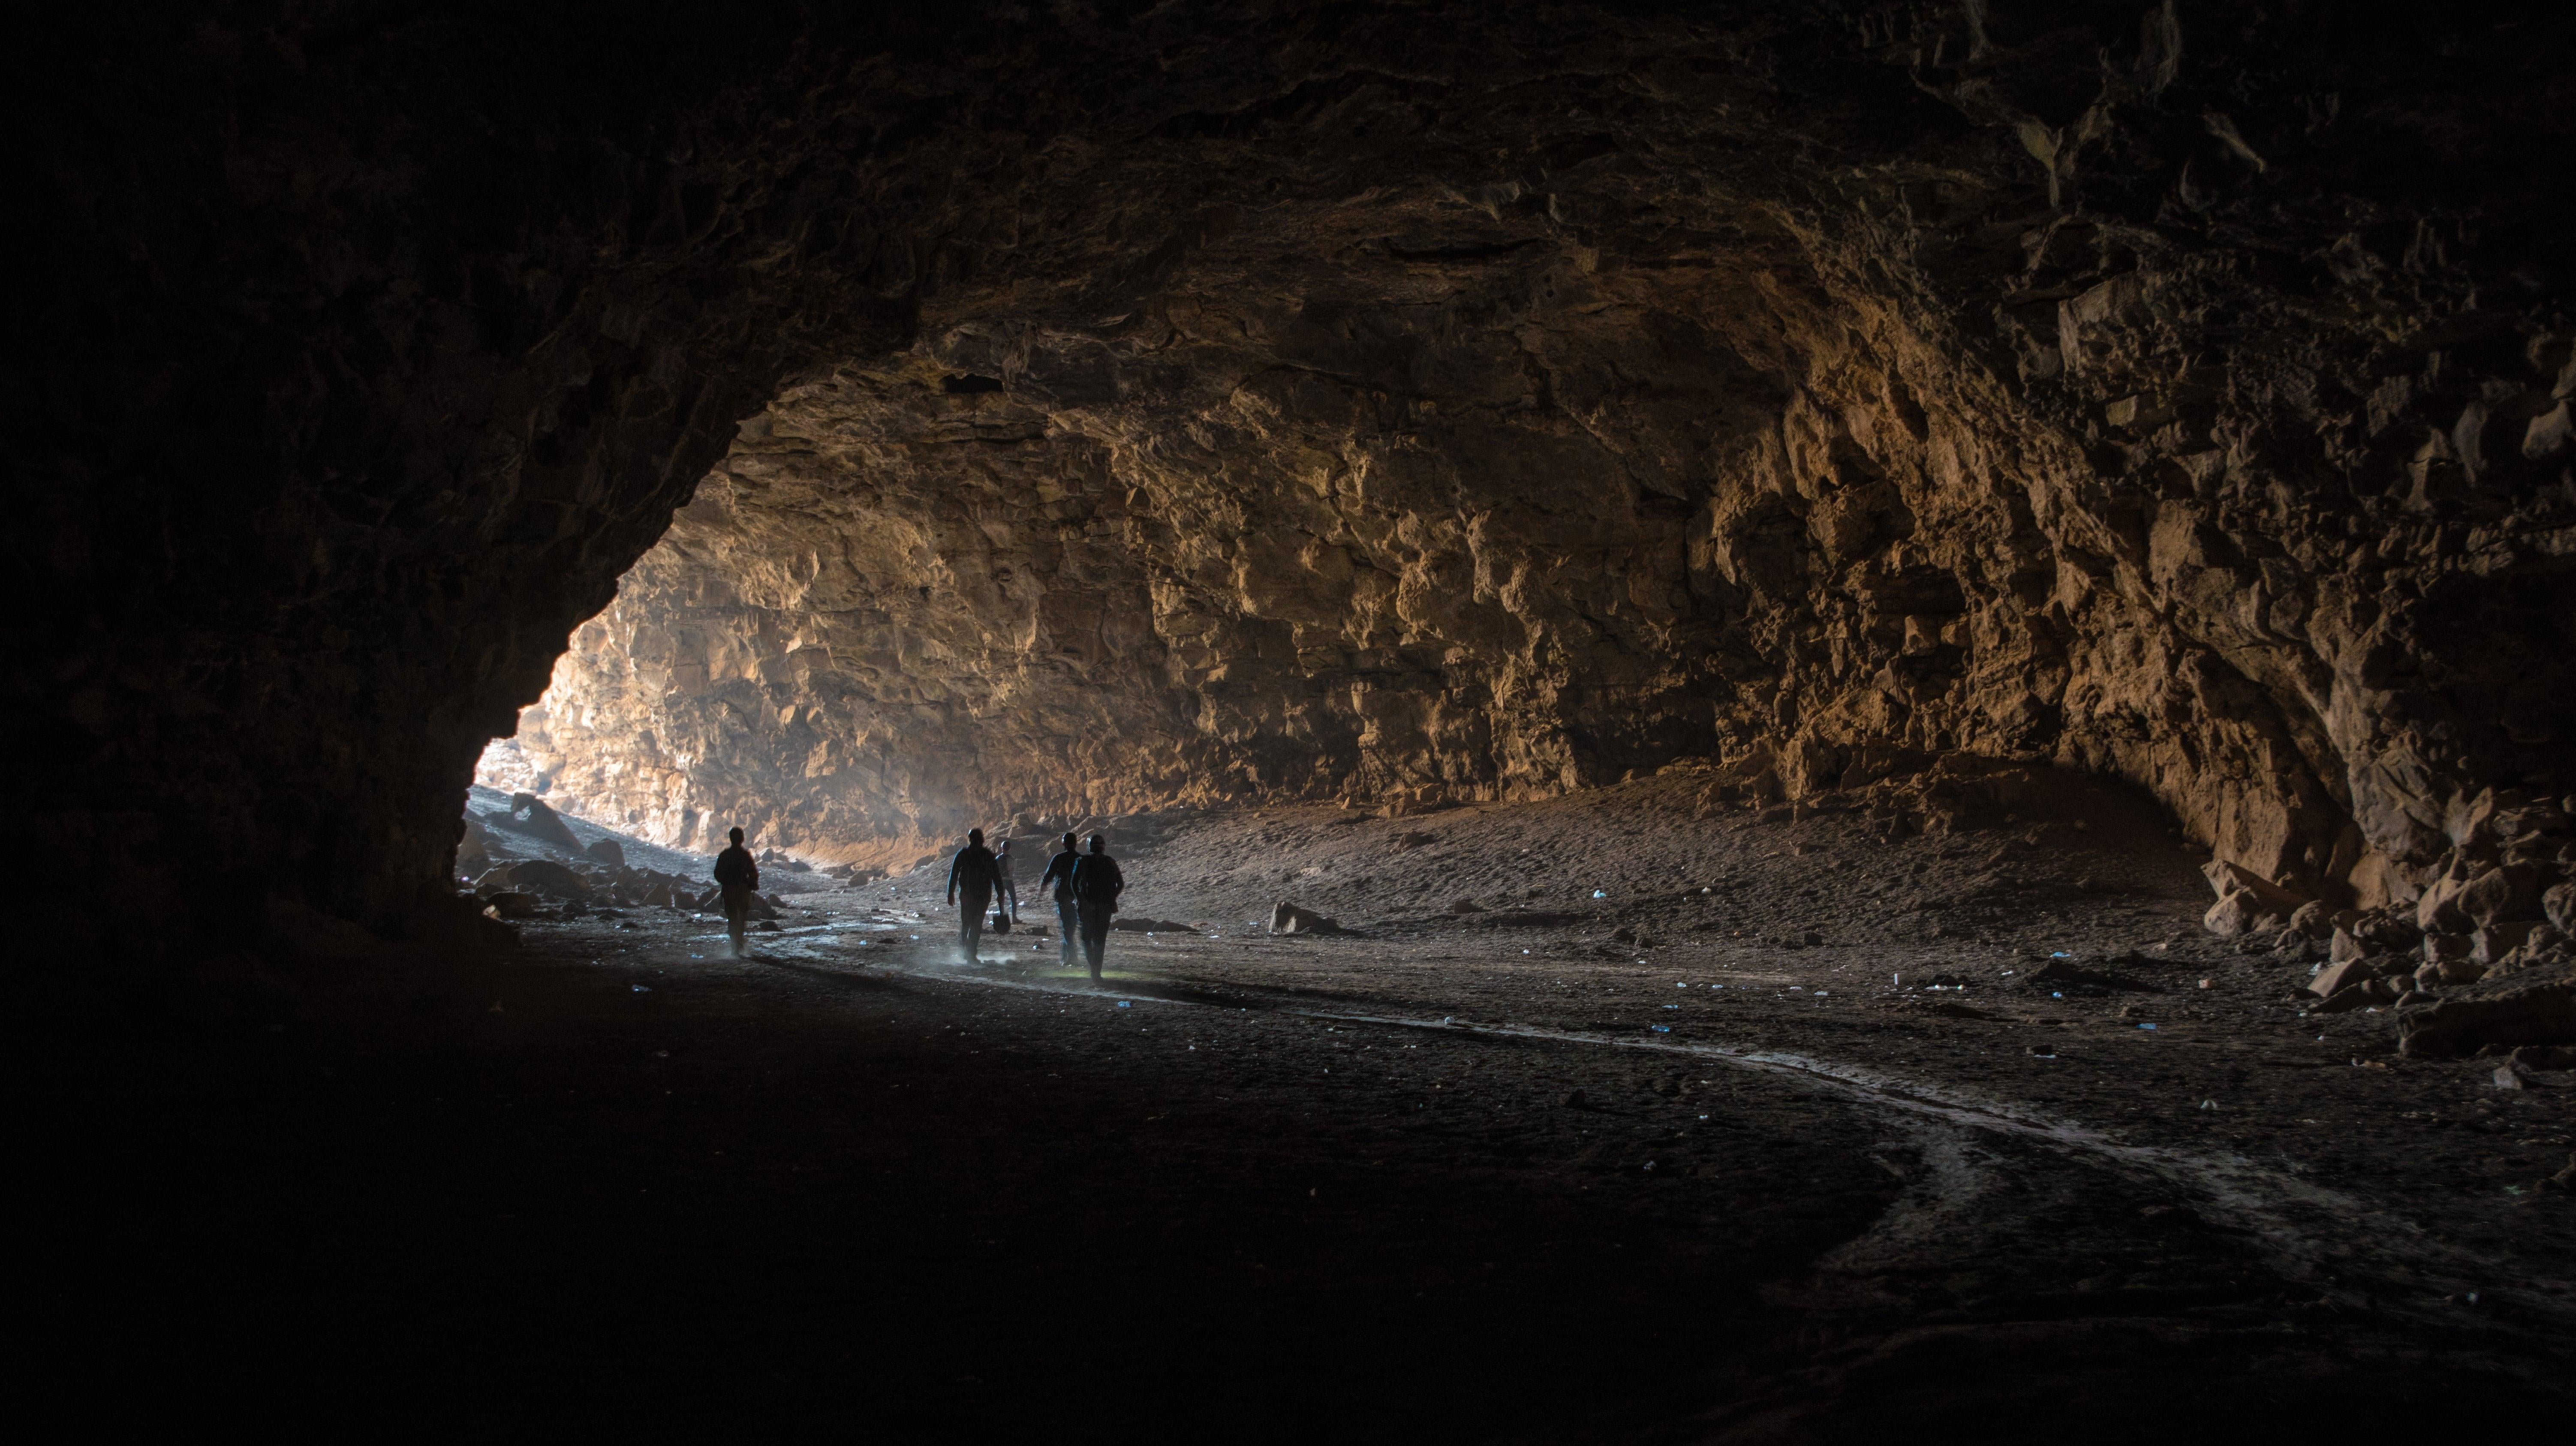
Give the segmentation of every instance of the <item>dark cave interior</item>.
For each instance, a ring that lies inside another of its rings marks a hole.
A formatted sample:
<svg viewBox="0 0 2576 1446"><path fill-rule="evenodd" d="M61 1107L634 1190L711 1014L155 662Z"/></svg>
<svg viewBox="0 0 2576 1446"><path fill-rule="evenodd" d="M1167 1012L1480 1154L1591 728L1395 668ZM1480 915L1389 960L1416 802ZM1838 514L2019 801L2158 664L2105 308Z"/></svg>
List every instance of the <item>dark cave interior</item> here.
<svg viewBox="0 0 2576 1446"><path fill-rule="evenodd" d="M1819 1440L2054 1401L2152 1433L2196 1410L2340 1416L2358 1379L2410 1374L2405 1410L2556 1408L2543 1360L2573 1325L2563 1091L2576 1039L2576 244L2568 176L2576 23L2560 10L2356 14L2312 3L1404 3L431 6L353 2L140 7L61 17L13 66L35 204L4 423L13 487L13 793L45 856L19 1083L66 1160L117 1121L157 1120L61 1201L195 1199L141 1266L188 1321L247 1309L228 1237L286 1263L261 1309L406 1325L407 1370L478 1372L459 1430L498 1435L657 1406L667 1358L713 1353L662 1419L845 1429L872 1352L927 1383L876 1418L893 1435L1111 1429L1072 1365L950 1364L892 1320L990 1330L1003 1356L1157 1333L1134 1419L1189 1430ZM978 824L1028 840L1104 826L1165 891L1112 1002L906 973L942 902L925 862ZM2449 1255L2339 1255L2216 1164L2117 1186L1992 1142L2074 1130L2115 1174L2178 1140L2084 1114L2163 1085L2371 1142L2300 1167L2383 1235L2443 1214ZM1376 1041L1457 1060L1526 1138L1394 1136L1263 1066L1213 1086L1134 1051L1221 1004L1247 1016L1226 1044L1326 1074L1351 1020L1474 1022L1484 1043ZM891 974L777 940L767 987L706 968L674 879L557 843L710 855L737 824L764 850L780 934L868 917ZM1742 1130L1725 1208L1648 1194L1676 1150L1610 1150L1605 1088ZM1927 1264L1983 1188L2062 1235L2052 1269ZM1570 1003L1577 958L1607 994L1769 980L1759 1028ZM2241 1054L2274 1035L2352 1062L2336 1073L2143 1062L2144 1008ZM1862 1103L1584 1052L1631 1034L1651 1048L1786 1060ZM491 740L581 835L538 841L464 801ZM1991 1077L2059 1057L2058 1026L2126 1041L2083 1104ZM1346 946L1259 930L1226 975L1233 920L1293 895L1351 922ZM1814 1024L1879 975L1919 1045ZM1047 1032L1134 999L1155 1016L1114 1062ZM461 858L589 874L506 913ZM913 1244L882 1268L811 1255L854 1197L869 1231ZM2469 1136L2509 1141L2473 1207L2428 1162ZM2076 1256L2137 1250L2182 1222L2107 1313ZM1140 1276L1065 1259L1135 1223L1168 1235ZM622 1280L604 1252L676 1232L691 1242L653 1281ZM636 1323L701 1311L753 1320L734 1345ZM1190 1136L1060 1147L1109 1115ZM863 1327L834 1322L832 1292L883 1298ZM1985 1384L1941 1384L1939 1330ZM955 1298L1027 1300L998 1327Z"/></svg>

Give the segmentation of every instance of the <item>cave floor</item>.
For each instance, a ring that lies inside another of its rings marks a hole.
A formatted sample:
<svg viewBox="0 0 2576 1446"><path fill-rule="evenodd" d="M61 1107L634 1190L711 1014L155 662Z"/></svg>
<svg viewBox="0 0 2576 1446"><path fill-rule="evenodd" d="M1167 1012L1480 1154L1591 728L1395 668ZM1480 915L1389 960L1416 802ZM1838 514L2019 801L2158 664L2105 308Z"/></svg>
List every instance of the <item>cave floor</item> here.
<svg viewBox="0 0 2576 1446"><path fill-rule="evenodd" d="M272 1031L93 1049L18 1082L19 1096L101 1162L45 1176L61 1338L110 1352L132 1383L85 1406L98 1425L145 1411L403 1425L471 1439L623 1432L1117 1437L1840 1440L1907 1430L2003 1440L2146 1439L2223 1421L2354 1432L2511 1423L2565 1411L2576 1211L2538 1184L2568 1157L2568 1089L2496 1090L2492 1062L2398 1060L2383 1016L2304 1017L2287 990L2307 965L2198 935L2189 858L2158 834L1879 841L1856 818L1692 820L1614 797L1386 821L1294 810L1153 823L1127 851L1130 917L1206 927L1117 933L1098 988L1024 927L962 964L929 871L852 890L790 875L787 917L736 962L713 923L655 908L530 924L517 954L487 961L388 960L363 996ZM1279 897L1311 901L1357 932L1274 938L1255 923ZM2014 984L2059 951L2120 986Z"/></svg>

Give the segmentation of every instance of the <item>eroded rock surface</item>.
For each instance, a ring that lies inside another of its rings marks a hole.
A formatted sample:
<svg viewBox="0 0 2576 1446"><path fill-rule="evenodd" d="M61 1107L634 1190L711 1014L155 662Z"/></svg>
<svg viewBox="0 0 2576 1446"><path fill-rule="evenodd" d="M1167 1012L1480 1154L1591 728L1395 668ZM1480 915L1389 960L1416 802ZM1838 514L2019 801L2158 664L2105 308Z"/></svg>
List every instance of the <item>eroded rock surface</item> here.
<svg viewBox="0 0 2576 1446"><path fill-rule="evenodd" d="M2440 879L2513 912L2563 876L2571 444L2565 104L2567 22L2160 6L1780 4L1733 6L869 7L865 14L634 9L606 31L546 12L234 12L197 25L96 14L73 51L116 58L30 81L47 282L30 300L5 422L22 495L12 709L35 828L121 905L63 910L81 940L167 956L248 890L390 925L444 890L473 752L539 690L552 650L697 495L576 648L530 741L556 771L557 802L677 843L726 813L818 853L1010 810L1073 812L1193 799L1429 801L1555 791L1702 756L1713 797L1902 792L1923 819L1982 762L2060 762L2144 784L2229 863L2297 898L2409 906Z"/></svg>
<svg viewBox="0 0 2576 1446"><path fill-rule="evenodd" d="M1720 765L1713 794L1762 800L1894 790L1918 824L1956 821L1925 772L1945 754L2075 766L2143 784L2215 851L2213 929L2278 930L2304 901L2380 906L2453 893L2522 919L2560 869L2575 500L2561 418L2575 380L2564 319L2527 284L2481 299L2467 215L2390 206L2355 163L2413 122L2341 94L2332 64L2265 97L2219 96L2169 8L2090 31L1861 18L1852 50L1802 63L1756 53L1747 36L1660 26L1568 27L1545 55L1407 38L1405 75L1335 68L1224 110L1166 117L1137 141L1022 154L1008 217L957 198L956 224L990 246L924 309L919 343L803 377L751 423L605 614L582 628L520 740L593 815L685 843L721 815L820 854L901 853L972 821L1237 800L1429 803L1547 794L1699 757Z"/></svg>

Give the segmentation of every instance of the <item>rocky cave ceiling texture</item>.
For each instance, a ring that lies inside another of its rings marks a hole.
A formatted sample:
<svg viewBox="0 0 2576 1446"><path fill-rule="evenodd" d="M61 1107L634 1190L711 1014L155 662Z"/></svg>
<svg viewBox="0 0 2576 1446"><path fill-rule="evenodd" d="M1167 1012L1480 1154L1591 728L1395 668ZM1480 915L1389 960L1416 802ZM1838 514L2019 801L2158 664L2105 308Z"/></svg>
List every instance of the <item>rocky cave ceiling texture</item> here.
<svg viewBox="0 0 2576 1446"><path fill-rule="evenodd" d="M45 501L18 559L43 589L18 724L63 764L46 818L91 864L158 881L138 938L242 880L244 842L324 909L389 922L442 887L460 787L485 736L517 730L571 807L685 844L732 820L834 856L993 819L1281 798L1415 803L1532 796L1706 759L1712 801L1870 791L1936 828L1979 760L2057 762L2139 784L2268 902L2544 887L2570 863L2530 837L2567 791L2576 550L2570 426L2567 23L2419 14L2374 30L2325 5L1757 4L1087 5L842 22L664 17L617 28L350 12L158 34L41 146L67 199L57 374L7 404ZM222 868L173 862L221 838Z"/></svg>

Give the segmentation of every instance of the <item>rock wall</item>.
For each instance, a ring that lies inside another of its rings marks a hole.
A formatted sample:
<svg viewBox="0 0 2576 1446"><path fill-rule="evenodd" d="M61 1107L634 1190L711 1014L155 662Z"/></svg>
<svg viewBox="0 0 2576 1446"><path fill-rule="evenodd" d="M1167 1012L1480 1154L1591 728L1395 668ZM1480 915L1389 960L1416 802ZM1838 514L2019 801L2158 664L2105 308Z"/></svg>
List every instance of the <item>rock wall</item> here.
<svg viewBox="0 0 2576 1446"><path fill-rule="evenodd" d="M2165 6L2016 31L1994 10L1859 15L1831 65L1764 52L1761 38L1661 28L1565 37L1566 49L1501 65L1473 45L1285 88L1254 108L1177 118L1122 148L1060 147L1015 190L1014 237L925 309L914 346L809 373L752 422L606 613L583 627L519 736L576 806L678 842L719 818L827 856L902 850L975 821L1253 798L1420 802L1553 792L1699 756L1745 794L1806 796L1914 776L1947 752L2076 765L2144 785L2224 860L2297 899L2373 905L2412 899L2469 837L2471 811L2562 794L2576 495L2568 481L2569 334L2541 231L2502 244L2530 276L2479 280L2508 185L2480 216L2391 202L2369 159L2419 189L2438 78L2405 95L2345 95L2358 54L2294 33L2268 89L2214 23L2203 69L2184 18ZM1148 257L1103 255L1103 237L1156 238Z"/></svg>
<svg viewBox="0 0 2576 1446"><path fill-rule="evenodd" d="M2308 892L2403 893L2507 846L2495 830L2566 787L2568 257L2566 21L2427 13L2368 25L2311 7L1753 4L1280 4L1234 6L518 7L349 4L70 14L18 83L37 245L0 418L12 483L9 725L22 811L72 882L48 920L90 956L187 961L264 899L399 927L438 899L470 765L695 488L699 497L579 644L545 724L567 788L678 837L690 813L742 812L817 843L933 828L986 810L1284 795L1426 798L1560 788L1693 754L1725 759L1737 786L1814 792L1946 751L2059 759L2141 780L2250 871Z"/></svg>

